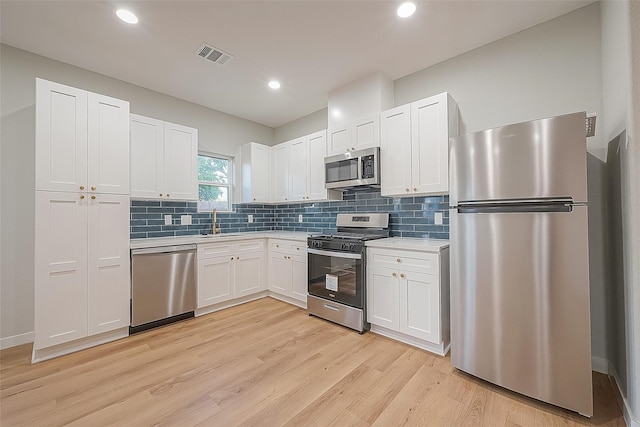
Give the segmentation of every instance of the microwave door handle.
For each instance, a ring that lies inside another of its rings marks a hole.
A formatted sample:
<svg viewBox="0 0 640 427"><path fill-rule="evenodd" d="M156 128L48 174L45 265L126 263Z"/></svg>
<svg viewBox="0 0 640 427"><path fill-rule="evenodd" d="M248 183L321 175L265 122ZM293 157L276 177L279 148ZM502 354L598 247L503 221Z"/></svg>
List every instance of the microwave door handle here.
<svg viewBox="0 0 640 427"><path fill-rule="evenodd" d="M363 254L357 253L349 253L334 251L330 251L308 248L306 253L310 254L340 258L353 259L361 259Z"/></svg>

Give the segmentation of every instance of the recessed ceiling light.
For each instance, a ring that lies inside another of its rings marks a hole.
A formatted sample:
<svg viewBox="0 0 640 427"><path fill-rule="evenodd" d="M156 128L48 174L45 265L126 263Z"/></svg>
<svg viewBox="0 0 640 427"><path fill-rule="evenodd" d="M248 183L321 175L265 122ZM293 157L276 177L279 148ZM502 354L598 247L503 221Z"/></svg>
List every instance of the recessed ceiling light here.
<svg viewBox="0 0 640 427"><path fill-rule="evenodd" d="M268 83L268 86L273 89L279 89L281 86L279 82L275 80L273 80Z"/></svg>
<svg viewBox="0 0 640 427"><path fill-rule="evenodd" d="M128 10L124 9L118 9L116 12L117 16L123 21L130 24L137 24L139 21L136 15L132 12Z"/></svg>
<svg viewBox="0 0 640 427"><path fill-rule="evenodd" d="M412 16L416 10L416 6L415 3L411 2L404 2L398 7L397 11L397 15L402 18L406 18Z"/></svg>

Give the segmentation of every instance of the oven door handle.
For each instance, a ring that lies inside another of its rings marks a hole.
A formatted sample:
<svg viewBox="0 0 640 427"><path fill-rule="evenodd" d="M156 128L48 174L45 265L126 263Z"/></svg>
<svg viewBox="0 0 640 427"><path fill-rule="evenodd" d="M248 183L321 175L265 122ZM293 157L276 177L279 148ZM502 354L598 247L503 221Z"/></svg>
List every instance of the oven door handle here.
<svg viewBox="0 0 640 427"><path fill-rule="evenodd" d="M340 258L355 259L361 259L363 254L357 253L348 253L336 251L316 250L318 249L307 248L307 253L310 254Z"/></svg>

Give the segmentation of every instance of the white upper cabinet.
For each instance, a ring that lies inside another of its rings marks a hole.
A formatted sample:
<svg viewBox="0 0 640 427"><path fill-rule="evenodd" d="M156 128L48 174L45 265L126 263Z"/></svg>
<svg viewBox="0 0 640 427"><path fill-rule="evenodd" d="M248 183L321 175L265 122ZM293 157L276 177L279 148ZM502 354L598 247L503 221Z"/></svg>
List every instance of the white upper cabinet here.
<svg viewBox="0 0 640 427"><path fill-rule="evenodd" d="M308 168L307 185L308 183L307 194L309 200L323 200L330 199L337 200L341 199L341 192L333 191L329 192L325 187L325 171L324 160L327 151L326 136L326 131L320 131L308 136Z"/></svg>
<svg viewBox="0 0 640 427"><path fill-rule="evenodd" d="M381 112L381 195L386 196L421 195L428 194L445 194L449 192L448 175L448 139L457 135L457 104L447 92L431 97L389 110Z"/></svg>
<svg viewBox="0 0 640 427"><path fill-rule="evenodd" d="M129 102L93 93L40 79L36 79L36 189L46 191L60 191L129 194Z"/></svg>
<svg viewBox="0 0 640 427"><path fill-rule="evenodd" d="M131 197L155 199L198 200L198 188L197 179L198 133L196 129L137 115L131 113Z"/></svg>
<svg viewBox="0 0 640 427"><path fill-rule="evenodd" d="M339 127L330 128L327 132L327 156L331 156L346 153L346 152L380 146L380 115L374 115L351 122Z"/></svg>
<svg viewBox="0 0 640 427"><path fill-rule="evenodd" d="M326 131L321 131L306 136L279 144L272 148L273 175L272 202L293 201L330 200L341 200L343 194L338 191L325 189L324 159L326 155Z"/></svg>
<svg viewBox="0 0 640 427"><path fill-rule="evenodd" d="M271 147L251 142L241 146L240 159L241 163L240 167L242 187L242 195L241 200L244 204L253 202L260 203L266 203L270 202L271 191Z"/></svg>
<svg viewBox="0 0 640 427"><path fill-rule="evenodd" d="M290 190L289 201L301 201L308 199L309 170L308 166L309 156L308 149L310 144L307 137L294 140L290 142L290 149L289 186Z"/></svg>
<svg viewBox="0 0 640 427"><path fill-rule="evenodd" d="M288 201L289 197L289 178L290 156L290 144L286 143L276 145L272 149L272 202L279 202Z"/></svg>
<svg viewBox="0 0 640 427"><path fill-rule="evenodd" d="M165 196L173 199L198 200L198 133L197 129L187 127L171 123L164 122L164 153L165 157L164 162L165 167L164 178Z"/></svg>

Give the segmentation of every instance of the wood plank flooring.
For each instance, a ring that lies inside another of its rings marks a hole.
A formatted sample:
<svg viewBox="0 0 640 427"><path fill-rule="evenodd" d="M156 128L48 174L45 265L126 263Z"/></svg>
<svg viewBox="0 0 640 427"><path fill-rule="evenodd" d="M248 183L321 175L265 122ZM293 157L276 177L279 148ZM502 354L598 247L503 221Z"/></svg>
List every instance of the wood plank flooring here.
<svg viewBox="0 0 640 427"><path fill-rule="evenodd" d="M595 416L591 419L516 394L484 382L452 368L449 357L440 357L371 333L364 335L307 315L304 310L270 297L201 317L138 334L122 340L34 365L30 364L31 344L0 351L0 426L97 426L110 425L133 426L161 425L170 426L489 426L625 426L611 383L605 375L594 374L594 396Z"/></svg>

